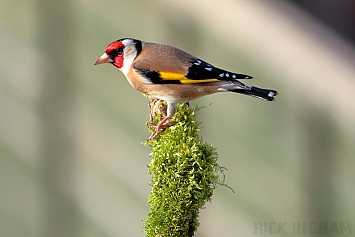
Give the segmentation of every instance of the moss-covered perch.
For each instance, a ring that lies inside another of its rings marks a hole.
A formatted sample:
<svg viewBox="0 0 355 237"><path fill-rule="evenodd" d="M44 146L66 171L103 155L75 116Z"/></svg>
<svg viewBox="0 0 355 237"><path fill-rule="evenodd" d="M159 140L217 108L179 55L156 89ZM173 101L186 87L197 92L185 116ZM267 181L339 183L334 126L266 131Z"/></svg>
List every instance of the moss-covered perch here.
<svg viewBox="0 0 355 237"><path fill-rule="evenodd" d="M191 108L185 104L178 104L177 111L173 118L174 125L161 132L154 140L144 143L152 147L151 155L152 159L148 166L152 179L150 184L152 191L149 197L150 211L147 217L144 221L144 228L145 232L148 237L170 237L174 236L183 237L193 236L199 225L198 219L200 210L206 202L210 200L217 183L219 183L217 173L223 171L221 167L217 164L217 154L214 147L204 142L198 134L199 128L199 124L196 120L196 109ZM159 101L151 103L151 122L156 125L165 114L165 102ZM150 128L151 132L154 128Z"/></svg>

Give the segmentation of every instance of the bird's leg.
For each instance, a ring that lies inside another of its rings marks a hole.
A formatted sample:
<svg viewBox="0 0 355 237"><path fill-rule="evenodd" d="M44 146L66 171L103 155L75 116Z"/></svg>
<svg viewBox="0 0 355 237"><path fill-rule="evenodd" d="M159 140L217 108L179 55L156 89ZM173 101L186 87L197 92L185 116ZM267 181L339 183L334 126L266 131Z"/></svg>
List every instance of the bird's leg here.
<svg viewBox="0 0 355 237"><path fill-rule="evenodd" d="M159 103L157 107L156 103L160 100L159 99L154 97L150 99L148 105L150 108L150 123L147 125L152 126L152 122L155 120L155 116L156 116L158 108L160 111L159 107Z"/></svg>
<svg viewBox="0 0 355 237"><path fill-rule="evenodd" d="M156 115L159 114L161 114L164 119L167 115L167 105L163 103L159 103L160 100L156 98L152 98L149 102L150 112L150 121L147 125L151 127L156 125L152 124L154 123Z"/></svg>
<svg viewBox="0 0 355 237"><path fill-rule="evenodd" d="M163 115L164 119L157 125L155 125L151 123L149 123L148 126L152 126L156 128L155 129L154 131L148 139L148 140L152 140L158 135L160 131L165 129L168 127L172 126L174 123L170 121L171 122L167 122L168 120L172 118L172 117L175 113L175 104L173 103L168 103L168 106L165 106L165 104L156 104L156 101L154 101L153 104L149 104L151 105L151 121L153 123L155 114L159 112Z"/></svg>
<svg viewBox="0 0 355 237"><path fill-rule="evenodd" d="M155 130L154 131L148 139L149 141L152 140L159 134L160 130L162 130L173 125L173 122L165 122L171 118L167 116L159 123L159 124L155 126L153 125L151 125L155 127Z"/></svg>

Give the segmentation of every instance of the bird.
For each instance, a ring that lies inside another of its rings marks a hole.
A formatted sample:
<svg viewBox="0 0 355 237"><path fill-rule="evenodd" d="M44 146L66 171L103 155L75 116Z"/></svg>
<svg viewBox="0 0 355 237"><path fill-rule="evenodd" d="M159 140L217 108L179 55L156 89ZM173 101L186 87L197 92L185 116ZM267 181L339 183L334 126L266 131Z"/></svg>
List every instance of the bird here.
<svg viewBox="0 0 355 237"><path fill-rule="evenodd" d="M144 94L160 100L166 101L167 105L167 110L166 115L156 127L148 140L153 140L159 133L163 129L173 124L169 120L175 115L177 103L187 103L203 96L213 94L219 92L233 92L258 98L267 101L274 101L275 97L278 93L276 90L264 89L240 82L239 79L251 79L254 77L244 74L236 73L216 67L203 60L175 47L163 44L146 42L137 39L129 38L121 38L107 45L103 54L97 60L94 65L109 63L121 70L132 87Z"/></svg>

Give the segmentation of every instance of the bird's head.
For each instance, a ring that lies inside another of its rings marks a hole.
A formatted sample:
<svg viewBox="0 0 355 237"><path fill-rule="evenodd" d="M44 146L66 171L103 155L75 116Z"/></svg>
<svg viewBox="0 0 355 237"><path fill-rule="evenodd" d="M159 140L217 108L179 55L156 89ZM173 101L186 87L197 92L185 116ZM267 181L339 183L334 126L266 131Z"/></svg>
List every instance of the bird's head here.
<svg viewBox="0 0 355 237"><path fill-rule="evenodd" d="M114 66L118 68L126 74L134 59L137 55L140 47L140 51L141 49L142 42L141 41L129 38L124 38L115 41L111 43L106 47L105 52L95 63L94 65L96 65L104 63L110 63L114 65Z"/></svg>

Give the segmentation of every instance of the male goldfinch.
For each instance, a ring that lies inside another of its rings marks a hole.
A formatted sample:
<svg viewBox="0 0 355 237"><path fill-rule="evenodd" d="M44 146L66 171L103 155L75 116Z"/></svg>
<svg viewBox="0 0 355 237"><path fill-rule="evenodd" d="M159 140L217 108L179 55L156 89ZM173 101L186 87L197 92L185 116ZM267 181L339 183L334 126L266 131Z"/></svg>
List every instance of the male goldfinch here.
<svg viewBox="0 0 355 237"><path fill-rule="evenodd" d="M242 83L236 79L252 79L252 77L247 75L230 72L213 66L206 62L181 50L171 46L160 44L144 42L136 39L128 38L122 38L111 43L106 47L105 52L94 64L110 63L121 70L131 85L142 93L167 102L167 115L156 127L149 140L154 139L158 134L161 129L172 124L167 122L175 113L177 103L185 103L203 96L219 92L234 92L255 97L272 102L277 94L276 90L263 89Z"/></svg>

